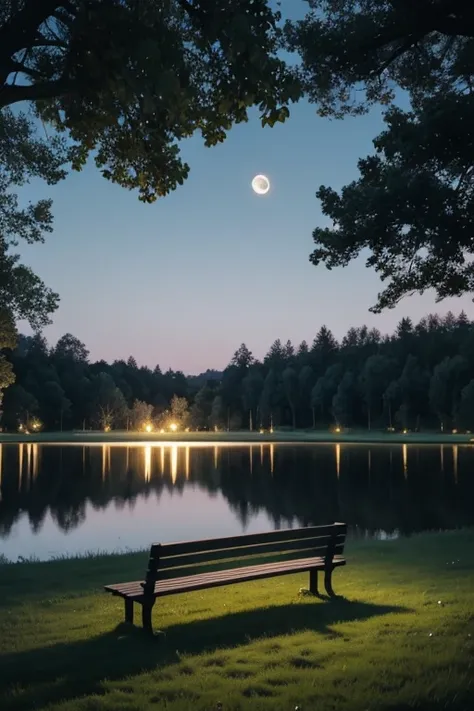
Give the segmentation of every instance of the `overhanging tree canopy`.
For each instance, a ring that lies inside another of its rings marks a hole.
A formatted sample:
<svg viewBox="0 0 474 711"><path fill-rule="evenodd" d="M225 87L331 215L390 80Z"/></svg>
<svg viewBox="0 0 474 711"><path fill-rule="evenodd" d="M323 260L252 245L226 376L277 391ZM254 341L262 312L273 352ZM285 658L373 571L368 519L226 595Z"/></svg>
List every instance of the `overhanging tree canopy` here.
<svg viewBox="0 0 474 711"><path fill-rule="evenodd" d="M51 200L43 200L23 208L14 190L36 176L52 184L65 177L67 164L80 171L91 154L104 176L127 189L136 189L142 202L151 202L182 184L190 168L180 158L178 142L198 132L209 147L223 141L232 125L246 120L249 107L258 106L263 125L285 120L289 113L288 103L299 96L299 85L276 54L280 44L279 15L271 10L265 0L116 0L4 0L0 5L0 309L7 309L10 317L27 319L34 328L47 324L59 298L12 252L19 238L38 243L52 228ZM54 127L54 136L38 137L34 118ZM0 338L0 349L7 345Z"/></svg>
<svg viewBox="0 0 474 711"><path fill-rule="evenodd" d="M33 102L39 115L74 140L73 166L79 170L92 152L104 176L125 187L139 190L140 200L150 202L172 190L187 177L189 167L180 160L178 142L198 131L208 146L223 141L232 125L246 120L249 107L258 106L264 123L272 124L288 116L288 102L299 97L298 85L277 55L279 44L278 15L269 8L267 0L141 0L8 0L0 12L0 108L24 101Z"/></svg>
<svg viewBox="0 0 474 711"><path fill-rule="evenodd" d="M333 228L316 228L313 234L316 247L310 258L314 264L324 263L329 269L347 264L364 250L370 250L366 265L375 268L387 285L373 310L392 307L405 295L434 288L438 299L474 291L474 270L471 262L474 251L474 96L474 6L458 0L361 0L309 0L310 12L301 22L286 25L288 45L301 55L300 78L310 99L315 102L321 115L338 117L365 112L374 103L391 104L397 87L408 93L411 103L410 113L390 106L385 115L386 130L374 141L376 154L359 162L360 178L342 189L340 194L322 185L317 194L324 212L333 222Z"/></svg>

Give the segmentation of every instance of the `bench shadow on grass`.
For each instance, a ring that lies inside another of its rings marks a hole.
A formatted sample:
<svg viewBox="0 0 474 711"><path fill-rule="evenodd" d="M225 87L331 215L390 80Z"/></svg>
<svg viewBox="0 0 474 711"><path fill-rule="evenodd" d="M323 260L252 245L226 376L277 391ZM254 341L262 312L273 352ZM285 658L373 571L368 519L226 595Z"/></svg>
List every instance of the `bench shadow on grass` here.
<svg viewBox="0 0 474 711"><path fill-rule="evenodd" d="M0 655L0 708L28 710L34 707L40 709L50 703L69 700L85 695L103 693L102 679L117 680L151 670L179 663L181 655L194 655L247 644L253 640L264 637L268 638L309 629L324 636L338 637L337 623L363 620L391 613L412 612L408 608L373 604L339 598L323 603L310 598L299 603L244 611L213 618L180 623L167 628L164 633L153 637L147 636L142 630L121 623L109 633L81 641L60 643L47 647L22 652ZM155 625L159 624L159 604L156 604L154 618ZM23 688L21 695L10 694L10 689Z"/></svg>

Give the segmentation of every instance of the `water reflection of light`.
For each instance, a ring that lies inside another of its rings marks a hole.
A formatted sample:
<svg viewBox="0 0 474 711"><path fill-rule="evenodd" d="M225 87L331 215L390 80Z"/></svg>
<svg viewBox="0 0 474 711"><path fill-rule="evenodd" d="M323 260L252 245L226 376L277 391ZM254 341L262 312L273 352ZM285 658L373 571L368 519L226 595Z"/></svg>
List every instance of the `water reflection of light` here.
<svg viewBox="0 0 474 711"><path fill-rule="evenodd" d="M23 468L23 453L24 455L23 449L24 445L23 444L19 444L19 486L20 488Z"/></svg>
<svg viewBox="0 0 474 711"><path fill-rule="evenodd" d="M274 472L274 445L272 442L270 445L270 470L273 475Z"/></svg>
<svg viewBox="0 0 474 711"><path fill-rule="evenodd" d="M36 443L32 445L32 473L33 479L36 479L38 475L38 466L39 454L39 450L38 443L37 445Z"/></svg>
<svg viewBox="0 0 474 711"><path fill-rule="evenodd" d="M185 449L185 473L186 479L189 479L190 471L190 448L188 445Z"/></svg>
<svg viewBox="0 0 474 711"><path fill-rule="evenodd" d="M31 443L27 443L26 447L27 455L27 477L29 477L31 472L31 447L32 447Z"/></svg>
<svg viewBox="0 0 474 711"><path fill-rule="evenodd" d="M340 462L341 450L341 446L338 442L335 446L336 464L336 472L338 479L340 475ZM347 457L347 452L346 455Z"/></svg>
<svg viewBox="0 0 474 711"><path fill-rule="evenodd" d="M458 482L458 445L453 445L453 468L454 478L456 485Z"/></svg>
<svg viewBox="0 0 474 711"><path fill-rule="evenodd" d="M260 465L263 466L264 456L264 451L263 444L261 444L260 447Z"/></svg>
<svg viewBox="0 0 474 711"><path fill-rule="evenodd" d="M149 482L151 478L151 459L152 451L150 446L144 446L144 477L146 482Z"/></svg>
<svg viewBox="0 0 474 711"><path fill-rule="evenodd" d="M368 469L369 479L371 475L371 449L369 449L368 452Z"/></svg>
<svg viewBox="0 0 474 711"><path fill-rule="evenodd" d="M216 445L214 448L214 469L217 469L218 465L218 455L219 449Z"/></svg>
<svg viewBox="0 0 474 711"><path fill-rule="evenodd" d="M110 459L111 455L110 450L110 446L106 445L102 445L102 479L110 473Z"/></svg>
<svg viewBox="0 0 474 711"><path fill-rule="evenodd" d="M444 472L444 446L442 443L440 446L440 466L441 472Z"/></svg>
<svg viewBox="0 0 474 711"><path fill-rule="evenodd" d="M178 458L178 450L177 446L171 446L170 450L171 468L171 476L173 484L175 484L177 478Z"/></svg>
<svg viewBox="0 0 474 711"><path fill-rule="evenodd" d="M249 458L250 470L250 474L254 473L253 472L253 447L254 446L250 445L249 450Z"/></svg>
<svg viewBox="0 0 474 711"><path fill-rule="evenodd" d="M162 445L160 448L160 471L161 475L164 475L165 465L165 453L164 448Z"/></svg>
<svg viewBox="0 0 474 711"><path fill-rule="evenodd" d="M408 472L407 471L407 445L403 443L402 447L402 451L403 469L404 476L406 477Z"/></svg>

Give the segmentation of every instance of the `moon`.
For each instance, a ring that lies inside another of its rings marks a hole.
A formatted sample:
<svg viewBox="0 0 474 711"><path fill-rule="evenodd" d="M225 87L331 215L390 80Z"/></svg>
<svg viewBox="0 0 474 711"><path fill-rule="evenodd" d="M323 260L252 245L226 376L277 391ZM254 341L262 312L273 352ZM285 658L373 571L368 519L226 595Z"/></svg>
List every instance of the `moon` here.
<svg viewBox="0 0 474 711"><path fill-rule="evenodd" d="M259 174L254 177L251 183L252 188L255 193L259 195L264 195L268 193L270 189L270 182L268 178L263 174Z"/></svg>

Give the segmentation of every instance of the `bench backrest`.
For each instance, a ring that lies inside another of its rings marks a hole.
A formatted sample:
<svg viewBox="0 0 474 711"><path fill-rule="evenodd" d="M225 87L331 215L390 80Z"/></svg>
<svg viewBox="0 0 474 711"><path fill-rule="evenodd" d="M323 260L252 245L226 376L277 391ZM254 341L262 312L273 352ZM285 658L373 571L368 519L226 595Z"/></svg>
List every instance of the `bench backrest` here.
<svg viewBox="0 0 474 711"><path fill-rule="evenodd" d="M272 532L231 537L165 544L153 544L151 548L148 568L143 585L145 592L152 592L156 581L197 574L213 570L237 568L242 566L293 560L312 557L322 557L329 566L334 556L343 554L346 532L346 523L335 523L330 525L282 530Z"/></svg>

